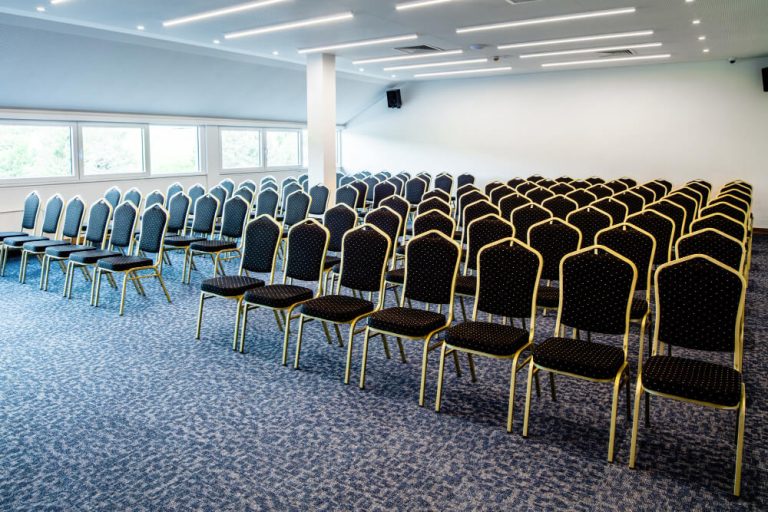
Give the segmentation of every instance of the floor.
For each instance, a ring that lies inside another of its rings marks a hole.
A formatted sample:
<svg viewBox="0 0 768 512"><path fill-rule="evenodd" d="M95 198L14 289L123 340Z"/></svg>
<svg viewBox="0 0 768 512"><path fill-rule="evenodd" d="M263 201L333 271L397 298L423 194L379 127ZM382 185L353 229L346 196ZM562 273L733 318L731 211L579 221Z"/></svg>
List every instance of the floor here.
<svg viewBox="0 0 768 512"><path fill-rule="evenodd" d="M407 345L408 363L386 359L380 343L372 343L366 390L341 384L345 349L327 344L318 326L308 326L299 371L279 365L282 340L271 313L252 313L246 355L231 351L234 304L220 299L208 301L202 341L193 338L201 272L194 273L192 285L180 284L180 261L165 269L173 304L167 304L156 284L147 283L148 299L129 289L125 317L117 317L118 293L105 286L100 309L88 306L88 286L79 274L71 301L61 298L62 277L54 268L49 293L37 290L38 265L32 264L27 285L17 283L18 265L14 260L0 286L0 510L574 510L768 510L768 347L765 343L768 325L764 312L768 282L768 239L756 239L748 301L745 367L748 401L742 499L732 498L736 415L665 401L654 401L651 429L640 428L638 469L628 469L630 426L621 399L615 463L606 462L611 388L559 377L557 402L545 392L533 401L530 437L521 437L526 371L518 381L514 433L505 433L509 363L479 360L477 384L447 368L442 413L434 413L438 353L430 358L426 407L418 408L420 345ZM537 339L552 334L552 317L539 320ZM361 351L359 342L353 358L353 381L358 377ZM637 336L633 336L632 353L637 354Z"/></svg>

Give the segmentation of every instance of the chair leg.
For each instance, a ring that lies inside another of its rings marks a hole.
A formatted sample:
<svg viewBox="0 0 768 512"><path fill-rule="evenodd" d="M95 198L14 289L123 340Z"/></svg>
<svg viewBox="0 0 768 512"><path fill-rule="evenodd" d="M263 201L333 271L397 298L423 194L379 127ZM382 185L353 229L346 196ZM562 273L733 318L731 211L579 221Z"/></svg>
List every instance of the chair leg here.
<svg viewBox="0 0 768 512"><path fill-rule="evenodd" d="M7 258L7 251L4 246L0 246L0 277L4 277Z"/></svg>
<svg viewBox="0 0 768 512"><path fill-rule="evenodd" d="M421 380L419 398L419 406L423 407L424 403L426 383L429 348L429 343L432 337L428 337L424 342L422 361L421 376Z"/></svg>
<svg viewBox="0 0 768 512"><path fill-rule="evenodd" d="M293 306L292 308L288 310L286 318L284 323L285 329L283 349L282 360L282 365L287 367L287 357L289 342L290 332L291 318L293 310Z"/></svg>
<svg viewBox="0 0 768 512"><path fill-rule="evenodd" d="M300 315L299 320L298 334L294 365L294 369L299 369L300 354L303 336L303 331L304 327L305 319L304 315ZM325 326L325 323L322 324Z"/></svg>
<svg viewBox="0 0 768 512"><path fill-rule="evenodd" d="M172 303L172 301L163 279L162 274L163 273L156 271L156 276L155 276L158 280L161 287L165 295L168 302L168 303Z"/></svg>
<svg viewBox="0 0 768 512"><path fill-rule="evenodd" d="M529 365L526 398L524 414L523 437L527 437L528 433L530 410L532 390L532 383L534 375L535 368L534 363L532 357Z"/></svg>
<svg viewBox="0 0 768 512"><path fill-rule="evenodd" d="M361 365L361 369L360 380L359 385L360 389L364 389L365 385L366 368L367 364L368 349L370 336L370 328L366 327L363 345L363 349Z"/></svg>
<svg viewBox="0 0 768 512"><path fill-rule="evenodd" d="M396 339L400 353L402 363L407 363L407 359L404 347L402 340L402 338L398 337Z"/></svg>
<svg viewBox="0 0 768 512"><path fill-rule="evenodd" d="M249 310L247 306L246 306L241 303L240 306L242 309L240 315L242 318L242 325L240 329L240 345L239 349L240 353L244 353L245 336L247 328L247 319Z"/></svg>
<svg viewBox="0 0 768 512"><path fill-rule="evenodd" d="M39 289L44 291L45 281L46 267L46 263L48 259L44 254L41 264L41 269L39 281Z"/></svg>
<svg viewBox="0 0 768 512"><path fill-rule="evenodd" d="M736 497L740 497L741 483L741 477L743 453L744 441L744 431L746 407L745 385L742 383L742 395L738 414L737 440L735 470L734 493Z"/></svg>
<svg viewBox="0 0 768 512"><path fill-rule="evenodd" d="M331 338L329 330L327 325L325 321L320 321L328 344L333 346L333 342Z"/></svg>
<svg viewBox="0 0 768 512"><path fill-rule="evenodd" d="M95 289L94 300L94 308L99 306L100 295L101 281L103 272L100 268L96 270L98 277L95 281L95 285L96 285ZM111 278L111 273L107 275Z"/></svg>
<svg viewBox="0 0 768 512"><path fill-rule="evenodd" d="M355 326L357 322L355 322L350 325L350 329L348 343L346 359L345 371L344 378L344 384L348 385L349 384L351 368L351 362L353 349L353 345L355 333Z"/></svg>
<svg viewBox="0 0 768 512"><path fill-rule="evenodd" d="M516 382L516 378L519 356L521 355L519 354L513 359L512 364L510 383L509 400L508 409L507 428L507 432L511 433L513 428L514 412L514 405Z"/></svg>
<svg viewBox="0 0 768 512"><path fill-rule="evenodd" d="M382 342L385 353L385 355L387 359L391 359L391 354L388 342L386 335L382 334Z"/></svg>
<svg viewBox="0 0 768 512"><path fill-rule="evenodd" d="M551 391L552 401L556 402L557 401L556 392L555 377L554 373L550 372L549 375L550 387Z"/></svg>
<svg viewBox="0 0 768 512"><path fill-rule="evenodd" d="M623 372L617 376L614 381L611 414L611 419L608 452L608 462L613 462L614 454L616 423L618 404L621 383L623 376Z"/></svg>
<svg viewBox="0 0 768 512"><path fill-rule="evenodd" d="M20 268L19 277L19 282L24 285L26 279L27 257L28 253L26 251L22 251Z"/></svg>
<svg viewBox="0 0 768 512"><path fill-rule="evenodd" d="M459 297L459 299L464 323L468 321L467 316L465 304L463 295Z"/></svg>
<svg viewBox="0 0 768 512"><path fill-rule="evenodd" d="M197 319L196 332L195 338L200 341L203 315L203 311L205 299L205 296L203 292L200 292L199 303ZM237 333L237 326L234 331ZM239 311L238 314L239 317Z"/></svg>
<svg viewBox="0 0 768 512"><path fill-rule="evenodd" d="M123 316L124 310L125 299L129 274L129 272L124 273L122 288L121 292L121 296L119 312L119 316Z"/></svg>
<svg viewBox="0 0 768 512"><path fill-rule="evenodd" d="M441 348L439 363L438 380L436 396L435 405L435 411L440 413L443 383L444 379L444 372L445 358L447 347L444 341Z"/></svg>
<svg viewBox="0 0 768 512"><path fill-rule="evenodd" d="M637 442L639 423L640 404L644 390L643 385L642 387L640 376L638 376L636 387L634 410L634 415L632 420L633 424L631 440L629 466L631 469L635 469L637 446Z"/></svg>
<svg viewBox="0 0 768 512"><path fill-rule="evenodd" d="M339 325L335 323L333 325L339 346L342 348L344 347L344 344L342 336Z"/></svg>
<svg viewBox="0 0 768 512"><path fill-rule="evenodd" d="M468 363L470 371L471 380L473 383L477 382L476 368L474 360L473 355L468 353L467 355Z"/></svg>
<svg viewBox="0 0 768 512"><path fill-rule="evenodd" d="M68 262L66 270L64 287L63 292L63 297L67 298L71 297L70 293L70 289L71 281L73 277L73 266L71 262Z"/></svg>

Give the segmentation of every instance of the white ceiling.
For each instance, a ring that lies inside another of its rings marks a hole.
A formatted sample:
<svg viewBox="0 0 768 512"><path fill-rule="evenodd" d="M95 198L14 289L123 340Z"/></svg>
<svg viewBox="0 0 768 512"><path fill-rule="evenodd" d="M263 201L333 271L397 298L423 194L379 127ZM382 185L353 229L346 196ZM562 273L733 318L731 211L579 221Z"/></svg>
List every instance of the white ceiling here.
<svg viewBox="0 0 768 512"><path fill-rule="evenodd" d="M510 66L508 73L526 73L544 71L540 63L598 58L593 54L520 60L519 53L613 46L654 42L664 43L662 47L635 50L638 55L668 53L673 56L666 62L683 62L718 59L768 56L768 0L563 0L536 0L511 6L506 0L459 0L417 9L398 11L394 5L406 0L290 0L258 9L167 28L162 21L243 3L248 0L66 0L53 6L48 0L0 0L0 13L39 18L92 29L96 28L158 40L163 40L296 63L305 63L305 56L298 53L297 49L414 33L419 35L417 41L337 51L339 70L366 76L391 80L394 72L398 81L410 80L418 70L386 72L382 69L389 64L352 65L352 60L398 55L395 45L427 44L448 50L463 49L464 55L428 58L423 63L487 57L490 62L425 71L444 71L481 67ZM457 34L456 29L461 27L603 10L636 6L636 13L463 34ZM655 35L604 42L571 43L543 49L499 50L495 47L501 44L622 32L653 29ZM229 32L346 12L355 13L352 20L230 40L223 38ZM597 67L638 64L630 62L591 65ZM470 48L475 45L488 45L478 51ZM694 19L702 20L699 25L691 24ZM36 7L44 7L46 12L37 12Z"/></svg>

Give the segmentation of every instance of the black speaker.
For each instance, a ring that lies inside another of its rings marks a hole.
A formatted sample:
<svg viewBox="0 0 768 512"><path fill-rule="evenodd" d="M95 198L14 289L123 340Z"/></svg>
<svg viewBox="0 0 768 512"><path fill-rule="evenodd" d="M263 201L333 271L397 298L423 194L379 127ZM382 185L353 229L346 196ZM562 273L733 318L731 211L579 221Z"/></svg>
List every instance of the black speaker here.
<svg viewBox="0 0 768 512"><path fill-rule="evenodd" d="M393 108L400 109L402 106L402 102L401 93L399 89L395 89L387 91L387 100L389 108Z"/></svg>
<svg viewBox="0 0 768 512"><path fill-rule="evenodd" d="M763 68L762 71L763 84L764 92L768 92L768 68Z"/></svg>

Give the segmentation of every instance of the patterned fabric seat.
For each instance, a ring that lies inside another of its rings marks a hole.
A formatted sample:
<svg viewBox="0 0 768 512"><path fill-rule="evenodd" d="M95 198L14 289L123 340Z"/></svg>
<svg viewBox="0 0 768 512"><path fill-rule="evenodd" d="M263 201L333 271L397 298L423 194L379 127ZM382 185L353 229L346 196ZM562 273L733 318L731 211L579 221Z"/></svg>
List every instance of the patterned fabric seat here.
<svg viewBox="0 0 768 512"><path fill-rule="evenodd" d="M23 249L27 251L36 253L40 252L44 252L47 248L52 247L60 246L69 245L69 243L65 241L61 240L40 240L28 242L23 245Z"/></svg>
<svg viewBox="0 0 768 512"><path fill-rule="evenodd" d="M641 319L648 312L649 308L649 304L645 299L639 298L633 298L630 311L630 318L634 320L635 319Z"/></svg>
<svg viewBox="0 0 768 512"><path fill-rule="evenodd" d="M77 252L90 251L95 248L92 246L80 245L64 244L66 245L61 245L49 247L46 250L46 254L53 257L58 258L67 258L71 255Z"/></svg>
<svg viewBox="0 0 768 512"><path fill-rule="evenodd" d="M206 238L201 236L170 235L165 237L165 245L172 247L187 247L192 245L193 243L206 241Z"/></svg>
<svg viewBox="0 0 768 512"><path fill-rule="evenodd" d="M387 272L386 273L385 278L387 282L398 284L403 284L405 277L405 268L401 268L397 269Z"/></svg>
<svg viewBox="0 0 768 512"><path fill-rule="evenodd" d="M21 232L0 232L0 241L2 241L8 238L16 237L27 236L27 233Z"/></svg>
<svg viewBox="0 0 768 512"><path fill-rule="evenodd" d="M335 322L349 322L360 316L373 311L375 305L371 302L366 300L344 295L329 295L313 299L305 303L300 306L300 313L309 316Z"/></svg>
<svg viewBox="0 0 768 512"><path fill-rule="evenodd" d="M213 253L228 250L233 250L237 248L237 243L233 241L219 240L205 240L203 241L194 242L190 245L190 249L196 251L200 252Z"/></svg>
<svg viewBox="0 0 768 512"><path fill-rule="evenodd" d="M5 245L10 247L17 248L21 248L27 243L39 241L50 240L46 237L30 236L21 236L19 237L11 237L4 240Z"/></svg>
<svg viewBox="0 0 768 512"><path fill-rule="evenodd" d="M341 262L341 258L336 256L326 256L324 264L324 270L331 270L336 273L340 272L338 267Z"/></svg>
<svg viewBox="0 0 768 512"><path fill-rule="evenodd" d="M311 289L299 286L279 284L263 287L248 291L245 295L245 301L252 304L274 308L287 308L295 304L312 298L313 294Z"/></svg>
<svg viewBox="0 0 768 512"><path fill-rule="evenodd" d="M259 279L253 278L246 276L223 276L204 280L201 286L201 292L208 293L226 297L236 297L244 294L248 291L252 289L264 286L264 281Z"/></svg>
<svg viewBox="0 0 768 512"><path fill-rule="evenodd" d="M507 356L515 354L528 340L528 332L522 329L510 326L487 322L472 321L463 323L449 329L446 333L446 343L454 347L500 356Z"/></svg>
<svg viewBox="0 0 768 512"><path fill-rule="evenodd" d="M115 251L101 250L87 250L89 251L77 252L70 256L70 260L76 263L88 265L89 264L93 264L102 259L118 256L121 254Z"/></svg>
<svg viewBox="0 0 768 512"><path fill-rule="evenodd" d="M537 306L540 307L550 309L557 309L559 306L559 288L548 286L540 286L538 290L537 299Z"/></svg>
<svg viewBox="0 0 768 512"><path fill-rule="evenodd" d="M446 321L445 315L434 312L424 310L399 307L394 307L381 310L368 317L368 326L374 329L416 337L422 337L426 336L431 332L445 325Z"/></svg>
<svg viewBox="0 0 768 512"><path fill-rule="evenodd" d="M476 294L477 284L477 277L472 275L473 276L467 276L459 275L456 279L456 283L455 292L460 295L470 296L474 296Z"/></svg>
<svg viewBox="0 0 768 512"><path fill-rule="evenodd" d="M548 369L564 372L595 379L610 379L616 376L619 369L624 362L624 354L622 349L598 343L582 340L554 337L547 340L534 348L534 357L536 364Z"/></svg>
<svg viewBox="0 0 768 512"><path fill-rule="evenodd" d="M725 406L737 406L741 397L742 375L733 368L703 361L677 357L661 356L651 356L643 367L642 378L643 387L650 390L692 400L707 402Z"/></svg>
<svg viewBox="0 0 768 512"><path fill-rule="evenodd" d="M115 257L111 257L99 260L98 263L99 268L100 268L116 272L123 272L135 268L153 265L153 259L137 256L117 256Z"/></svg>

